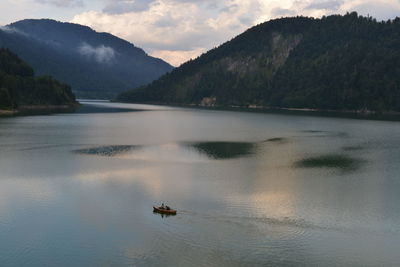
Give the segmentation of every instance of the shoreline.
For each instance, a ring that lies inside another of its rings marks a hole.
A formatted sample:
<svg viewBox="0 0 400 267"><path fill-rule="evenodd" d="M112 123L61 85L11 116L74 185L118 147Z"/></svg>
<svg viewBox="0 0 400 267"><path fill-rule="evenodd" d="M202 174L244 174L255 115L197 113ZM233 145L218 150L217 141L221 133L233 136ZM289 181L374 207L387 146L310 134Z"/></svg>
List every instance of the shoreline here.
<svg viewBox="0 0 400 267"><path fill-rule="evenodd" d="M0 117L4 117L13 116L18 113L17 112L16 110L4 110L0 109Z"/></svg>
<svg viewBox="0 0 400 267"><path fill-rule="evenodd" d="M73 112L75 109L81 105L77 102L76 104L68 105L25 105L21 106L17 109L9 110L4 110L0 109L0 118L3 117L24 116L37 115L44 115L48 114L48 115L52 114Z"/></svg>
<svg viewBox="0 0 400 267"><path fill-rule="evenodd" d="M233 105L227 106L219 105L215 105L185 104L170 103L150 102L129 102L110 100L110 102L118 103L139 104L145 104L162 106L179 107L193 108L197 109L212 110L231 111L265 113L275 114L302 115L322 117L333 117L346 118L370 120L393 121L400 121L400 112L394 111L384 111L360 110L338 110L303 108L286 108L272 107L249 105L251 106L239 106Z"/></svg>

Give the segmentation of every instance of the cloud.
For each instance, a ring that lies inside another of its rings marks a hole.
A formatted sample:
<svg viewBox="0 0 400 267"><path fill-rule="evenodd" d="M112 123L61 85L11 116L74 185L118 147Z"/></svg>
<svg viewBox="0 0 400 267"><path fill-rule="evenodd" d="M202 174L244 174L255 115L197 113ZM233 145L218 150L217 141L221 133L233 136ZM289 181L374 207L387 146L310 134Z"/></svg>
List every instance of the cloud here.
<svg viewBox="0 0 400 267"><path fill-rule="evenodd" d="M188 51L184 50L157 50L152 53L152 56L159 58L161 58L168 62L171 62L174 66L178 66L189 59L193 59L205 52L206 52L204 48L196 48Z"/></svg>
<svg viewBox="0 0 400 267"><path fill-rule="evenodd" d="M343 3L343 1L338 0L334 0L332 1L323 1L313 2L306 6L306 9L310 9L325 10L329 10L334 11L338 10Z"/></svg>
<svg viewBox="0 0 400 267"><path fill-rule="evenodd" d="M386 0L382 1L354 1L354 4L347 9L354 10L363 15L369 15L379 20L386 20L391 18L395 18L396 16L400 16L400 0Z"/></svg>
<svg viewBox="0 0 400 267"><path fill-rule="evenodd" d="M97 47L94 47L86 43L84 43L77 49L80 54L93 59L99 63L104 64L102 63L111 64L114 59L116 54L113 48L102 45Z"/></svg>
<svg viewBox="0 0 400 267"><path fill-rule="evenodd" d="M137 12L144 11L148 9L153 0L113 0L115 1L110 1L103 10L104 13L113 14L120 14L132 12Z"/></svg>
<svg viewBox="0 0 400 267"><path fill-rule="evenodd" d="M160 57L176 66L191 58L196 57L202 53L230 39L256 24L278 17L299 15L319 17L336 13L343 14L349 11L358 11L365 15L369 14L380 19L388 19L400 14L400 0L394 0L309 0L183 0L105 0L107 6L101 11L90 11L79 14L73 18L72 22L86 25L98 31L106 31L125 39L144 49L151 55Z"/></svg>
<svg viewBox="0 0 400 267"><path fill-rule="evenodd" d="M15 28L8 26L0 26L0 30L7 33L16 34L27 35L27 34Z"/></svg>
<svg viewBox="0 0 400 267"><path fill-rule="evenodd" d="M108 14L122 14L134 12L140 12L148 10L152 4L156 4L160 1L154 0L106 0L107 2L106 6L102 11ZM180 4L188 3L192 3L204 6L204 8L209 10L218 8L218 1L206 0L168 0L167 2L174 2Z"/></svg>
<svg viewBox="0 0 400 267"><path fill-rule="evenodd" d="M178 65L189 59L197 56L202 52L218 45L243 31L247 28L255 24L255 14L259 8L258 1L254 0L243 1L237 0L211 1L181 0L155 0L148 5L147 10L136 11L123 13L121 9L118 14L90 11L75 16L71 22L87 25L99 31L106 31L130 41L144 49L153 56L161 56L173 65Z"/></svg>
<svg viewBox="0 0 400 267"><path fill-rule="evenodd" d="M48 4L53 5L57 7L80 7L84 6L84 4L83 0L34 0L35 2L43 4Z"/></svg>
<svg viewBox="0 0 400 267"><path fill-rule="evenodd" d="M272 9L271 10L271 15L275 17L286 16L291 16L295 15L295 12L293 10L284 8L277 7Z"/></svg>

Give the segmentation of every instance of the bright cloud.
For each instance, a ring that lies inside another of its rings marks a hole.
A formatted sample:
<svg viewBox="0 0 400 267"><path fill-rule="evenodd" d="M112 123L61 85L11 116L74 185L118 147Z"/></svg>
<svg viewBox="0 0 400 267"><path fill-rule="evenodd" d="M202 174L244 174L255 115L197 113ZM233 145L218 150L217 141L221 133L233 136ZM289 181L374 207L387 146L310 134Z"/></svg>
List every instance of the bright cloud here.
<svg viewBox="0 0 400 267"><path fill-rule="evenodd" d="M21 34L26 35L26 34L22 32L15 28L7 26L0 26L0 31L3 31L9 33Z"/></svg>
<svg viewBox="0 0 400 267"><path fill-rule="evenodd" d="M205 1L179 1L157 0L150 3L147 9L142 11L115 14L115 12L109 13L105 10L101 12L86 12L75 16L72 22L87 25L99 31L106 31L126 39L143 48L153 56L160 56L176 66L189 59L197 56L202 52L216 46L256 23L254 13L261 9L258 1L225 1L215 4Z"/></svg>
<svg viewBox="0 0 400 267"><path fill-rule="evenodd" d="M161 58L170 63L176 66L177 66L186 61L189 59L194 59L194 58L207 51L203 48L196 48L198 49L188 50L190 51L182 50L156 50L152 52L152 56L159 58Z"/></svg>
<svg viewBox="0 0 400 267"><path fill-rule="evenodd" d="M202 53L228 40L252 26L270 19L286 16L301 15L318 17L336 13L342 14L349 11L357 11L364 15L370 14L380 20L392 18L400 14L400 1L396 0L301 0L193 0L103 0L106 6L100 11L87 11L73 17L72 22L87 25L99 31L106 31L123 38L146 50L151 55L162 58L176 66L189 59L196 57ZM61 0L39 0L43 1L63 1Z"/></svg>
<svg viewBox="0 0 400 267"><path fill-rule="evenodd" d="M115 57L115 52L111 47L107 47L103 45L96 47L91 46L86 43L84 43L79 47L78 52L81 54L89 58L92 58L99 63L108 63L106 64L112 63L112 62Z"/></svg>

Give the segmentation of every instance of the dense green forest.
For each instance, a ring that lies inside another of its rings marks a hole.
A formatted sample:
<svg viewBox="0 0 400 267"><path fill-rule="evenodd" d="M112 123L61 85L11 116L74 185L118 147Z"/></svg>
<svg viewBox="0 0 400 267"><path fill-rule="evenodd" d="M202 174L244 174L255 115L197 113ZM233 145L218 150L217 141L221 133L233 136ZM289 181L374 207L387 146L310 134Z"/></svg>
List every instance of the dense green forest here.
<svg viewBox="0 0 400 267"><path fill-rule="evenodd" d="M20 59L17 55L13 54L10 50L1 48L0 51L0 109L17 109L22 106L49 105L72 105L76 103L75 98L69 86L65 84L60 83L51 77L48 76L34 77L34 70L26 63Z"/></svg>
<svg viewBox="0 0 400 267"><path fill-rule="evenodd" d="M290 108L307 108L337 110L355 110L400 111L400 19L378 22L373 18L360 16L355 12L344 15L333 15L319 19L299 17L276 19L253 27L230 41L183 65L148 85L120 94L117 100L129 102L142 102L231 106L250 106L255 105L267 107Z"/></svg>

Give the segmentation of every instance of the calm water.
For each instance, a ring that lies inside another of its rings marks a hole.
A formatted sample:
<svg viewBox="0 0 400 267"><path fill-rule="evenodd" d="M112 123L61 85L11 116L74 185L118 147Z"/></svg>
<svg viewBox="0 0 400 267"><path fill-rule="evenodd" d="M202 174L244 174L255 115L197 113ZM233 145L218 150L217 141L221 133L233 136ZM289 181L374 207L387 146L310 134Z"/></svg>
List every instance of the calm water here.
<svg viewBox="0 0 400 267"><path fill-rule="evenodd" d="M2 266L291 266L400 266L400 123L330 118L184 109L156 106L102 103L90 102L77 114L7 118L0 119L0 261ZM164 202L178 209L178 215L166 217L152 213L152 206Z"/></svg>

